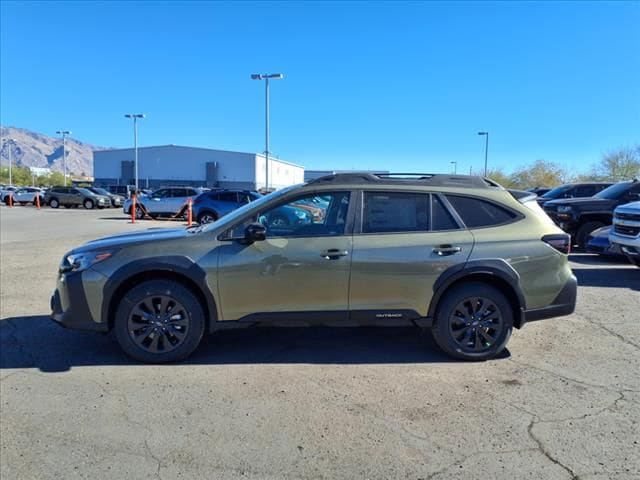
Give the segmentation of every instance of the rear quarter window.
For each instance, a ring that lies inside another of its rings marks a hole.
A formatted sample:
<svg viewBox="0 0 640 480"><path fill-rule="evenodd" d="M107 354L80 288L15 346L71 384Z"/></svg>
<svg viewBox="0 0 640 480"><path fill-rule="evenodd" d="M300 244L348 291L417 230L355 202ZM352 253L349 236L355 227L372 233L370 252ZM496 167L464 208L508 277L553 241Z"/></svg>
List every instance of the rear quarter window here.
<svg viewBox="0 0 640 480"><path fill-rule="evenodd" d="M447 199L456 211L465 224L467 228L475 228L488 227L508 223L514 220L518 216L514 213L491 202L477 198L453 195L446 195Z"/></svg>

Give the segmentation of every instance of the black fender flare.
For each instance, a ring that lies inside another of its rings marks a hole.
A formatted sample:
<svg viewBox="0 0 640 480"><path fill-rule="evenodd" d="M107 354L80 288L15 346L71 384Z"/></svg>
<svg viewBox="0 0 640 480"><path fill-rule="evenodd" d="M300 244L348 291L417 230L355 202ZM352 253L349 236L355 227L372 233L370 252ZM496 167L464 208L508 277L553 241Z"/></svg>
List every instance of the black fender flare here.
<svg viewBox="0 0 640 480"><path fill-rule="evenodd" d="M205 312L209 320L209 330L213 329L218 316L215 298L206 282L206 272L189 257L176 255L170 256L151 257L133 261L124 265L110 275L103 288L103 296L101 310L103 322L110 323L110 311L113 298L123 284L134 277L148 272L157 271L180 275L185 278L198 289L198 293L205 301Z"/></svg>
<svg viewBox="0 0 640 480"><path fill-rule="evenodd" d="M428 315L429 318L434 318L438 304L441 298L450 286L457 281L473 275L486 275L496 278L509 285L514 296L517 301L517 310L514 320L514 325L519 328L524 322L524 312L526 308L526 303L525 298L520 286L520 277L517 271L507 262L503 259L479 259L469 261L463 264L459 264L451 266L440 275L433 286L433 295L429 306Z"/></svg>

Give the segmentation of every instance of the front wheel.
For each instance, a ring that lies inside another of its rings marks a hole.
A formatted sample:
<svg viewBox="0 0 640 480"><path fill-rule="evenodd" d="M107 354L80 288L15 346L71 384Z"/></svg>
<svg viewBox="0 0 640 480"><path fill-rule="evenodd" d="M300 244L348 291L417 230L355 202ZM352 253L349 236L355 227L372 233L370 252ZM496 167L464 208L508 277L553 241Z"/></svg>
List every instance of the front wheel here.
<svg viewBox="0 0 640 480"><path fill-rule="evenodd" d="M437 344L444 352L453 357L465 360L488 360L499 354L505 347L511 335L513 324L513 310L507 298L497 289L487 284L479 282L470 282L461 284L451 289L443 298L438 305L432 330L433 336Z"/></svg>
<svg viewBox="0 0 640 480"><path fill-rule="evenodd" d="M85 201L84 199L83 205L85 209L93 209L94 207L94 202L90 199L86 199Z"/></svg>
<svg viewBox="0 0 640 480"><path fill-rule="evenodd" d="M199 224L206 224L211 223L217 220L218 216L211 212L204 212L199 215L197 220Z"/></svg>
<svg viewBox="0 0 640 480"><path fill-rule="evenodd" d="M49 205L50 207L55 209L59 208L60 205L58 199L54 198L52 198L51 200L50 198Z"/></svg>
<svg viewBox="0 0 640 480"><path fill-rule="evenodd" d="M115 332L118 342L127 355L137 360L152 363L161 363L179 361L190 355L198 346L204 333L205 325L205 318L202 306L192 291L181 284L170 280L151 280L140 284L127 292L121 300L116 312L115 325Z"/></svg>

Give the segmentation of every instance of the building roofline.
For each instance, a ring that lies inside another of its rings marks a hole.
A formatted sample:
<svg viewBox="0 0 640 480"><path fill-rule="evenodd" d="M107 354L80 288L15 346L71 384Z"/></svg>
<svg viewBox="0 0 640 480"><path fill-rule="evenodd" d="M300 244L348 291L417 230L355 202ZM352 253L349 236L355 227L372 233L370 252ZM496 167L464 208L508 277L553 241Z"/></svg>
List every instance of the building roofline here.
<svg viewBox="0 0 640 480"><path fill-rule="evenodd" d="M284 160L281 159L276 157L270 156L269 159L271 161L275 161L299 168L304 168L302 165L296 164L292 162ZM265 158L265 155L262 153L255 153L256 157L260 157Z"/></svg>

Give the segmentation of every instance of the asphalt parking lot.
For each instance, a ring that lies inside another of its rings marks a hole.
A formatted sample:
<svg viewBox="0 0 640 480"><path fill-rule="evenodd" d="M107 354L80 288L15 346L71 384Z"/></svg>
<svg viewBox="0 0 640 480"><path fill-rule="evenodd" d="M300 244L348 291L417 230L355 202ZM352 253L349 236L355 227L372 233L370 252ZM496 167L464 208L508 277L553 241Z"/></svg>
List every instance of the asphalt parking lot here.
<svg viewBox="0 0 640 480"><path fill-rule="evenodd" d="M640 477L640 268L587 255L572 255L572 265L580 283L576 313L569 317L533 323L514 333L504 357L485 363L457 363L440 354L430 336L411 329L256 329L221 333L206 339L194 356L181 365L146 366L126 359L111 336L63 330L48 320L49 301L61 255L77 244L106 234L156 226L178 226L184 223L144 221L131 225L119 210L42 210L0 207L1 242L0 353L0 476L3 480L31 478L213 478L296 479L300 478L437 479L459 478L602 479L636 479Z"/></svg>

